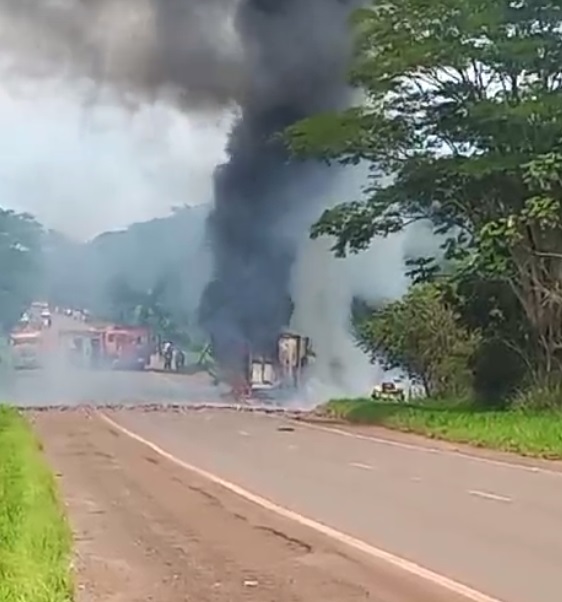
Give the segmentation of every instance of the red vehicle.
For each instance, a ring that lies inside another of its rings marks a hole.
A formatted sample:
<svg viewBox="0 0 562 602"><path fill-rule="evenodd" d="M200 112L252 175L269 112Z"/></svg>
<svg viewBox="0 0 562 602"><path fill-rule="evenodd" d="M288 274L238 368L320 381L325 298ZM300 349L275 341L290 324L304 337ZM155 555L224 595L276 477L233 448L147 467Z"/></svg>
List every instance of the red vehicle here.
<svg viewBox="0 0 562 602"><path fill-rule="evenodd" d="M150 332L147 328L139 327L111 326L104 329L102 335L102 343L105 356L110 359L114 368L131 369L138 369L142 370L150 363L150 347L151 341Z"/></svg>
<svg viewBox="0 0 562 602"><path fill-rule="evenodd" d="M113 325L103 326L98 325L85 328L60 331L58 338L62 341L67 340L66 346L72 362L78 365L101 368L106 367L125 369L144 369L150 361L150 333L148 329Z"/></svg>

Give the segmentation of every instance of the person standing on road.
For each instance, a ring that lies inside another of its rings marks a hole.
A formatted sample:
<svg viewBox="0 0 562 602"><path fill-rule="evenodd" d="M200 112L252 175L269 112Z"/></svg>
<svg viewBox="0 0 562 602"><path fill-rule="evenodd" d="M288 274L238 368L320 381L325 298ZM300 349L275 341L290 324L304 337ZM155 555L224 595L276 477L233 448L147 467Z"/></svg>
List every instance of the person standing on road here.
<svg viewBox="0 0 562 602"><path fill-rule="evenodd" d="M175 358L174 356L175 364L175 368L176 372L178 372L182 371L185 366L185 356L184 352L180 349L178 348L175 352Z"/></svg>
<svg viewBox="0 0 562 602"><path fill-rule="evenodd" d="M172 342L167 342L164 348L164 370L168 371L172 371L172 363L174 354L174 350Z"/></svg>

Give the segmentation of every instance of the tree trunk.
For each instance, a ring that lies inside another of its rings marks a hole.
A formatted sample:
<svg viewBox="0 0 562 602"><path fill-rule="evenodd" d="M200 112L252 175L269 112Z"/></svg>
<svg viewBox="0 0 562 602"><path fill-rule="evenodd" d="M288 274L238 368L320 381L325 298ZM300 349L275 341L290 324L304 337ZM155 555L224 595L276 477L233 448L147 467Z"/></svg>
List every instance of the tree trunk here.
<svg viewBox="0 0 562 602"><path fill-rule="evenodd" d="M562 240L545 245L549 250L542 251L538 249L537 238L529 228L525 247L517 249L514 258L519 277L512 283L512 287L523 308L535 335L534 345L537 351L537 378L544 383L559 382L562 378ZM554 247L560 247L560 253L550 250Z"/></svg>

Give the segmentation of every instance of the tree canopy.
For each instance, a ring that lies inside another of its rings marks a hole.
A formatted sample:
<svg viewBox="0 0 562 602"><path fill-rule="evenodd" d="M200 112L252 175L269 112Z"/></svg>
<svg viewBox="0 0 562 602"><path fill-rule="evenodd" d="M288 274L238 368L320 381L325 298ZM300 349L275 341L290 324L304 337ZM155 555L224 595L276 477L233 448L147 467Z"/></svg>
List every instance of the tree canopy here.
<svg viewBox="0 0 562 602"><path fill-rule="evenodd" d="M29 305L41 287L40 272L40 260L42 236L42 228L31 215L0 208L0 331L9 330L18 320L23 312Z"/></svg>
<svg viewBox="0 0 562 602"><path fill-rule="evenodd" d="M112 320L129 323L148 322L156 326L160 334L184 340L188 331L192 338L204 338L196 322L199 299L206 283L208 252L204 247L204 225L209 209L204 206L179 208L171 215L133 224L121 231L105 232L88 242L75 242L55 232L49 232L47 238L46 267L47 298L56 305L89 309L92 314Z"/></svg>
<svg viewBox="0 0 562 602"><path fill-rule="evenodd" d="M368 162L371 166L371 178L363 199L353 199L325 212L313 230L313 236L333 235L335 252L340 255L365 249L373 237L401 231L414 221L428 220L443 238L442 251L457 273L504 283L519 302L530 329L529 349L537 360L536 368L545 376L562 374L562 0L378 0L373 6L357 11L353 19L356 43L350 83L364 91L364 103L342 112L317 115L288 129L287 138L294 154L350 164Z"/></svg>
<svg viewBox="0 0 562 602"><path fill-rule="evenodd" d="M158 336L172 340L176 343L189 347L193 343L190 331L191 324L188 315L180 315L170 309L166 296L174 282L172 277L163 276L156 283L154 287L148 290L138 290L134 288L122 277L116 277L110 282L108 293L110 306L107 317L122 324L148 327Z"/></svg>

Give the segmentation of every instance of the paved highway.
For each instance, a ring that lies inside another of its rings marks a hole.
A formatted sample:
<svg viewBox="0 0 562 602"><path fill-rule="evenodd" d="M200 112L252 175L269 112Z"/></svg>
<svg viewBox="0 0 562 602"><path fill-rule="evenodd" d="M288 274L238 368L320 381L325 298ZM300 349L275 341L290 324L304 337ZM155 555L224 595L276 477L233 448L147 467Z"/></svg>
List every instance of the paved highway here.
<svg viewBox="0 0 562 602"><path fill-rule="evenodd" d="M143 601L161 602L198 600L210 602L332 602L470 602L466 597L427 580L407 574L404 570L359 551L298 521L248 499L192 469L188 470L125 434L90 410L80 409L72 411L30 412L30 417L57 478L74 535L74 582L76 586L76 602L138 602Z"/></svg>
<svg viewBox="0 0 562 602"><path fill-rule="evenodd" d="M8 371L3 373L0 379L0 397L20 406L29 407L47 405L113 404L180 403L186 404L203 403L220 403L226 388L212 386L206 373L188 378L171 373L73 369L69 366L50 362L47 367L37 370ZM61 330L80 330L89 328L87 324L65 316L55 315L51 329L45 332L46 336L56 339Z"/></svg>
<svg viewBox="0 0 562 602"><path fill-rule="evenodd" d="M0 395L14 404L29 407L47 405L112 404L140 404L144 403L179 404L221 403L221 393L225 392L224 387L213 387L206 375L187 377L181 375L153 372L105 371L55 369L51 370L33 370L13 372L0 380Z"/></svg>
<svg viewBox="0 0 562 602"><path fill-rule="evenodd" d="M310 426L292 423L293 430L286 430L287 422L280 418L227 411L161 412L118 411L108 414L119 424L149 440L181 459L294 511L507 602L559 602L562 589L562 474L497 463L450 453L343 436Z"/></svg>

